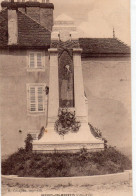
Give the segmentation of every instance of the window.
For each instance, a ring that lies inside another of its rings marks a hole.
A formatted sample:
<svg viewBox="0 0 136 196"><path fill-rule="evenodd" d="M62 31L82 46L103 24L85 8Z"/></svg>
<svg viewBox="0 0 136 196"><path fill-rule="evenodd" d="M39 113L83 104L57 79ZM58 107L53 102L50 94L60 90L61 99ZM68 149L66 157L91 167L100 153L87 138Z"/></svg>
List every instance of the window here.
<svg viewBox="0 0 136 196"><path fill-rule="evenodd" d="M45 99L46 95L45 88L45 84L29 84L27 88L28 90L28 108L29 112L33 113L36 112L44 112L45 110Z"/></svg>
<svg viewBox="0 0 136 196"><path fill-rule="evenodd" d="M42 52L30 52L29 55L29 69L32 69L30 70L34 69L37 70L35 69L39 70L44 68L45 67L44 64L44 56Z"/></svg>

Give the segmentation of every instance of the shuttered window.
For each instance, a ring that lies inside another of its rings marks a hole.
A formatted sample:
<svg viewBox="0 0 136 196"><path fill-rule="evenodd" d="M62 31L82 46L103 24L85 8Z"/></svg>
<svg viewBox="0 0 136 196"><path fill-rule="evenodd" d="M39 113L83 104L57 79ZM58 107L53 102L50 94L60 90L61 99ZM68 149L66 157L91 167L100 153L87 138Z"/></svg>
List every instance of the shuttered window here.
<svg viewBox="0 0 136 196"><path fill-rule="evenodd" d="M45 89L45 85L29 85L28 88L28 99L29 107L28 107L30 112L44 112L45 110L45 95L46 97Z"/></svg>
<svg viewBox="0 0 136 196"><path fill-rule="evenodd" d="M43 87L39 87L37 88L38 94L37 93L38 99L38 111L43 111L44 110L43 103Z"/></svg>
<svg viewBox="0 0 136 196"><path fill-rule="evenodd" d="M35 62L34 53L30 53L30 68L35 68Z"/></svg>
<svg viewBox="0 0 136 196"><path fill-rule="evenodd" d="M29 53L29 68L35 69L39 69L44 68L43 54L40 52L33 52Z"/></svg>
<svg viewBox="0 0 136 196"><path fill-rule="evenodd" d="M42 66L42 54L41 53L37 53L37 68L41 68Z"/></svg>
<svg viewBox="0 0 136 196"><path fill-rule="evenodd" d="M30 87L30 111L36 111L36 88L34 87Z"/></svg>

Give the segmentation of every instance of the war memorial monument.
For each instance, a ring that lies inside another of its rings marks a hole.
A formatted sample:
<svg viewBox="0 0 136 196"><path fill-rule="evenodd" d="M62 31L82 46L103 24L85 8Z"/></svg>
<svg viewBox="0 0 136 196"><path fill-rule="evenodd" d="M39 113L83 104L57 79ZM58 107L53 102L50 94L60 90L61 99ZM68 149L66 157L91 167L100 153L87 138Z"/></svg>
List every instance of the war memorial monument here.
<svg viewBox="0 0 136 196"><path fill-rule="evenodd" d="M65 151L75 152L81 149L81 148L85 148L90 151L97 150L102 150L104 147L104 142L100 139L96 139L92 134L89 127L88 122L88 104L84 89L82 72L81 57L82 49L80 49L78 32L75 27L74 22L70 17L63 14L56 19L54 23L53 29L51 35L51 46L49 50L50 58L49 86L48 116L47 117L47 125L42 136L40 140L34 140L33 145L33 150L38 152ZM55 127L56 123L59 113L64 115L65 121L69 121L66 116L69 114L73 119L74 117L77 121L71 132L71 123L67 128L64 124L62 119L62 125L58 124L60 131L56 132Z"/></svg>

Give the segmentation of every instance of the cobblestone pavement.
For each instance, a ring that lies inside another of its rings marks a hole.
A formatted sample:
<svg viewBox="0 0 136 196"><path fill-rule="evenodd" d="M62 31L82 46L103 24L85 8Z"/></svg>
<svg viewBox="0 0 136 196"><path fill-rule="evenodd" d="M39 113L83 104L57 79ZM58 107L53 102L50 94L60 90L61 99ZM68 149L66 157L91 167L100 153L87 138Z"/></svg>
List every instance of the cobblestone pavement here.
<svg viewBox="0 0 136 196"><path fill-rule="evenodd" d="M59 196L62 194L65 196L67 196L63 194L74 194L70 196L74 196L117 196L132 196L132 183L115 183L111 184L96 185L92 186L90 185L78 186L71 186L73 185L65 186L60 185L58 186L41 186L43 187L37 186L30 186L24 185L26 186L21 185L13 186L6 185L2 185L2 196L49 196L54 195Z"/></svg>

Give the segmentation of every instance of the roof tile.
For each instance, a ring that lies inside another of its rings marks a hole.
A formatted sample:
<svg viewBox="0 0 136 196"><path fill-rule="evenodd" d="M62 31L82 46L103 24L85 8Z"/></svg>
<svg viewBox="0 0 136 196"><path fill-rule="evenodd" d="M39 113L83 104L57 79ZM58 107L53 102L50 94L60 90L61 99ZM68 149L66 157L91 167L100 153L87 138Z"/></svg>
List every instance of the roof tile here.
<svg viewBox="0 0 136 196"><path fill-rule="evenodd" d="M43 27L38 23L24 13L20 12L22 11L17 11L18 21L18 42L17 47L45 47L45 48L50 46L51 35L50 31L49 31ZM0 13L0 17L5 20L1 20L0 27L0 47L3 47L8 46L8 22L7 9L1 12Z"/></svg>
<svg viewBox="0 0 136 196"><path fill-rule="evenodd" d="M43 27L38 23L25 14L18 11L18 44L24 46L45 46L45 47L50 45L51 34L48 30Z"/></svg>
<svg viewBox="0 0 136 196"><path fill-rule="evenodd" d="M20 11L17 11L18 21L18 45L13 47L38 48L49 48L51 43L51 32L43 27L37 22L35 21L26 14ZM121 55L130 54L130 47L125 44L116 38L80 38L79 41L80 46L83 50L82 55L82 57L88 57L105 55L111 55L116 54ZM8 44L8 18L7 9L0 11L0 47L9 47Z"/></svg>
<svg viewBox="0 0 136 196"><path fill-rule="evenodd" d="M80 46L83 50L83 52L82 56L87 57L91 56L95 54L130 54L130 47L125 44L116 38L80 38L79 40Z"/></svg>
<svg viewBox="0 0 136 196"><path fill-rule="evenodd" d="M0 24L0 46L3 45L1 46L6 46L8 43L8 24L7 15L7 11L6 10L2 10L0 14L0 19L1 17Z"/></svg>

